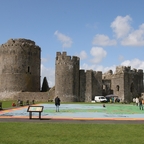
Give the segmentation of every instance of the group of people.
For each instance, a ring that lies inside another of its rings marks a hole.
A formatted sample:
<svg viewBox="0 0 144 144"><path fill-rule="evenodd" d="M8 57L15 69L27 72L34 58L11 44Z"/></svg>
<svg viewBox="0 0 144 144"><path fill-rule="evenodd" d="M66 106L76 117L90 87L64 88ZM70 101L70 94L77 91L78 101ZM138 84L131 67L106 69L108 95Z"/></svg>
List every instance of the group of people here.
<svg viewBox="0 0 144 144"><path fill-rule="evenodd" d="M12 107L19 106L23 106L24 105L22 100L18 99L16 104L15 102L12 103ZM26 105L30 105L30 103L28 99L26 102ZM36 101L32 100L31 104L34 104L35 102Z"/></svg>
<svg viewBox="0 0 144 144"><path fill-rule="evenodd" d="M120 100L117 96L116 98L112 97L108 99L108 102L112 103L116 102L114 103L119 103L120 101Z"/></svg>
<svg viewBox="0 0 144 144"><path fill-rule="evenodd" d="M143 110L143 106L144 102L143 98L141 97L138 98L138 97L134 98L133 99L134 106L136 103L136 106L139 106L140 110Z"/></svg>

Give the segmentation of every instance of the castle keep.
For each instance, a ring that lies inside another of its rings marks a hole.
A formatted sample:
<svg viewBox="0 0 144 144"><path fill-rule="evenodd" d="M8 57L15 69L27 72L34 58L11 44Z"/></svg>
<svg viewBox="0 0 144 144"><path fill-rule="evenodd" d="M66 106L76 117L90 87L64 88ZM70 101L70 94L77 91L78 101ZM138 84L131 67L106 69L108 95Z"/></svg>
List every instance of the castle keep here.
<svg viewBox="0 0 144 144"><path fill-rule="evenodd" d="M74 56L74 57L67 56L66 52L63 52L62 54L59 52L58 51L56 56L55 77L55 95L60 97L62 101L73 101L71 102L79 101L79 58Z"/></svg>
<svg viewBox="0 0 144 144"><path fill-rule="evenodd" d="M78 101L85 102L89 102L94 99L95 95L104 95L113 94L119 97L121 101L130 102L132 101L133 97L139 97L143 91L143 70L139 70L135 69L131 70L131 67L127 67L123 66L116 67L116 73L115 71L114 75L112 70L110 70L106 73L102 74L102 72L98 71L89 70L85 71L86 70L80 70L79 65L80 59L77 57L73 57L67 56L66 52L61 53L57 51L56 59L55 70L55 95L59 96L63 102L72 102Z"/></svg>
<svg viewBox="0 0 144 144"><path fill-rule="evenodd" d="M0 48L0 92L4 92L4 91L8 92L17 91L26 91L33 92L40 91L40 64L41 62L40 57L41 51L40 47L36 46L34 41L29 40L25 39L11 39L6 43L1 45Z"/></svg>

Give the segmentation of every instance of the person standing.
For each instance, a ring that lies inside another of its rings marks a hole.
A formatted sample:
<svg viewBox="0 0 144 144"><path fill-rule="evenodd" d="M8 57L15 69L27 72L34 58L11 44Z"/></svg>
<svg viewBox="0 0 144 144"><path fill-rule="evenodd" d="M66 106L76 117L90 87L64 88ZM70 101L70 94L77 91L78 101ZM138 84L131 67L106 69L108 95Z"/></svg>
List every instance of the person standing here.
<svg viewBox="0 0 144 144"><path fill-rule="evenodd" d="M134 96L133 101L133 105L137 104L136 103L136 98Z"/></svg>
<svg viewBox="0 0 144 144"><path fill-rule="evenodd" d="M59 112L60 100L61 99L57 96L55 99L56 112Z"/></svg>
<svg viewBox="0 0 144 144"><path fill-rule="evenodd" d="M136 106L140 105L139 104L139 99L140 98L136 97Z"/></svg>
<svg viewBox="0 0 144 144"><path fill-rule="evenodd" d="M143 100L142 97L139 97L139 106L140 110L143 110L143 106L142 101Z"/></svg>

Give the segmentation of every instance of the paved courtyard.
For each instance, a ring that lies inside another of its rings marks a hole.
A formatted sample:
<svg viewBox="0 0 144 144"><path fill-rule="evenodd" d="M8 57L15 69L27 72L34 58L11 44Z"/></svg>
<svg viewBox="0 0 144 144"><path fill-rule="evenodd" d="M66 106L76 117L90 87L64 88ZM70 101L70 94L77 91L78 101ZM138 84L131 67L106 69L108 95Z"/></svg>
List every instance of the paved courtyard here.
<svg viewBox="0 0 144 144"><path fill-rule="evenodd" d="M43 112L41 114L41 120L47 119L48 120L74 120L99 121L104 120L102 121L107 121L111 120L116 121L144 121L144 110L140 110L138 106L130 104L105 104L106 108L105 106L104 108L102 103L100 104L61 104L60 108L60 112L56 112L55 109L55 105L53 104L39 104L39 106L44 106ZM5 119L25 119L29 120L29 112L27 112L28 106L24 106L22 107L17 107L12 109L6 110L1 110L0 113L0 120ZM37 119L39 117L39 113L34 113L36 112L32 113L32 117L33 119Z"/></svg>

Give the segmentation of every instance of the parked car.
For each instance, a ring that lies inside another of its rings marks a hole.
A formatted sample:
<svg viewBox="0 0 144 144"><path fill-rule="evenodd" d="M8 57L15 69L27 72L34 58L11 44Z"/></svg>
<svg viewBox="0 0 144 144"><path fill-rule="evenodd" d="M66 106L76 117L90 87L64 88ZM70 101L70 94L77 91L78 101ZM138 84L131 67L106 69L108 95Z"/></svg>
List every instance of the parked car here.
<svg viewBox="0 0 144 144"><path fill-rule="evenodd" d="M95 102L107 102L107 99L103 96L95 96L95 100L94 98Z"/></svg>

